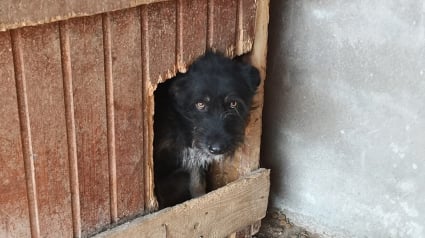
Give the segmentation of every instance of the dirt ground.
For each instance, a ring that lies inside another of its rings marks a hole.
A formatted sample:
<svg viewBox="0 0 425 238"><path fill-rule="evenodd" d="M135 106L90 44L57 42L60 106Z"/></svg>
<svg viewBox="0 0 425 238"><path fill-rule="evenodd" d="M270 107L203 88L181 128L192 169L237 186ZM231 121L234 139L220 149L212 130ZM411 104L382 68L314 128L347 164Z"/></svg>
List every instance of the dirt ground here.
<svg viewBox="0 0 425 238"><path fill-rule="evenodd" d="M294 225L282 212L275 210L271 210L267 212L267 216L262 220L261 225L262 223L259 233L252 237L255 238L312 238L320 238L319 234L314 234L309 232L303 228Z"/></svg>

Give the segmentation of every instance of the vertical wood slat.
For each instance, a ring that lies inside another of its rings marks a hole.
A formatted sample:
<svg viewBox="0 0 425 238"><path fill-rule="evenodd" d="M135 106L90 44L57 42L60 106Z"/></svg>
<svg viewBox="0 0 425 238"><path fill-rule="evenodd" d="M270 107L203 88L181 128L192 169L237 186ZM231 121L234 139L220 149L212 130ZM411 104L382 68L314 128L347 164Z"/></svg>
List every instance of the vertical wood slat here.
<svg viewBox="0 0 425 238"><path fill-rule="evenodd" d="M177 68L180 71L184 71L186 67L184 66L183 55L183 23L182 25L183 19L183 0L176 0L176 35L175 60Z"/></svg>
<svg viewBox="0 0 425 238"><path fill-rule="evenodd" d="M11 40L9 32L0 32L0 105L0 178L0 237L31 237L29 213L25 173L25 169L22 151L22 145L19 120L18 103L13 63Z"/></svg>
<svg viewBox="0 0 425 238"><path fill-rule="evenodd" d="M28 106L26 84L25 73L20 30L11 30L12 47L16 86L20 126L22 145L22 149L25 168L28 204L29 209L31 233L33 238L40 237L40 230L38 213L37 196L35 180L34 162L33 164L34 156L32 146Z"/></svg>
<svg viewBox="0 0 425 238"><path fill-rule="evenodd" d="M177 57L176 62L178 68L180 72L185 72L187 68L196 58L205 53L207 42L207 34L208 4L208 0L194 0L190 1L184 0L179 0L177 3L177 42L176 53Z"/></svg>
<svg viewBox="0 0 425 238"><path fill-rule="evenodd" d="M21 28L22 50L25 61L25 76L29 118L31 126L31 135L35 172L35 180L37 188L37 200L41 237L68 237L72 235L72 215L69 176L69 164L67 146L66 126L63 82L62 77L59 33L58 24L54 23L35 27Z"/></svg>
<svg viewBox="0 0 425 238"><path fill-rule="evenodd" d="M207 46L206 44L207 49L212 49L213 47L214 26L214 0L207 0L207 37L206 35L207 41Z"/></svg>
<svg viewBox="0 0 425 238"><path fill-rule="evenodd" d="M254 38L256 11L256 0L238 0L237 11L236 39L236 55L240 55L252 48Z"/></svg>
<svg viewBox="0 0 425 238"><path fill-rule="evenodd" d="M228 56L232 57L235 55L236 39L236 33L238 6L238 0L209 0L208 13L208 47L223 53Z"/></svg>
<svg viewBox="0 0 425 238"><path fill-rule="evenodd" d="M110 204L110 212L111 220L114 224L118 219L117 204L117 186L116 163L115 135L115 124L114 101L114 91L112 67L112 51L110 18L109 13L102 14L103 36L104 58L105 86L106 96L107 131L108 156L109 174L109 182Z"/></svg>
<svg viewBox="0 0 425 238"><path fill-rule="evenodd" d="M147 28L145 32L149 49L148 60L149 73L147 78L154 85L174 76L176 72L176 6L176 1L166 1L146 5L142 8L146 8Z"/></svg>
<svg viewBox="0 0 425 238"><path fill-rule="evenodd" d="M71 65L73 80L73 89L74 111L76 127L76 134L80 199L80 206L82 231L82 235L86 236L95 232L110 224L110 213L109 174L107 128L106 95L105 89L104 56L102 20L101 14L96 16L74 19L69 21L69 32L71 55Z"/></svg>
<svg viewBox="0 0 425 238"><path fill-rule="evenodd" d="M153 92L154 91L153 84L150 77L150 64L151 52L149 42L149 21L148 6L143 4L140 9L141 19L141 42L142 70L142 77L143 81L142 86L142 93L143 115L145 115L143 122L143 146L144 156L143 160L144 178L145 183L144 186L144 190L145 210L149 212L153 211L157 209L157 202L155 197L153 183L154 179L153 172L153 118L154 109Z"/></svg>
<svg viewBox="0 0 425 238"><path fill-rule="evenodd" d="M257 0L239 0L240 12L239 18L241 18L240 23L241 24L239 29L240 35L241 35L239 39L240 47L241 52L238 52L238 55L249 51L253 46L256 27L256 20L257 4Z"/></svg>
<svg viewBox="0 0 425 238"><path fill-rule="evenodd" d="M141 36L140 13L139 8L132 8L127 10L115 12L110 14L111 28L112 68L113 79L115 131L117 190L117 210L119 219L128 219L144 212L144 175L143 166L144 156L143 144L144 140L143 135L143 124L142 79Z"/></svg>
<svg viewBox="0 0 425 238"><path fill-rule="evenodd" d="M61 58L63 82L64 92L65 112L68 148L69 168L70 189L71 194L72 214L73 233L73 237L81 237L81 223L80 200L79 191L78 168L77 150L76 133L76 126L74 114L74 104L73 95L72 76L71 57L69 37L68 23L65 21L60 23L59 27L60 33Z"/></svg>
<svg viewBox="0 0 425 238"><path fill-rule="evenodd" d="M238 0L237 3L237 12L236 17L237 15L236 24L236 36L235 40L236 42L236 46L235 51L236 55L238 55L242 54L243 50L243 12L244 14L243 7L243 0Z"/></svg>

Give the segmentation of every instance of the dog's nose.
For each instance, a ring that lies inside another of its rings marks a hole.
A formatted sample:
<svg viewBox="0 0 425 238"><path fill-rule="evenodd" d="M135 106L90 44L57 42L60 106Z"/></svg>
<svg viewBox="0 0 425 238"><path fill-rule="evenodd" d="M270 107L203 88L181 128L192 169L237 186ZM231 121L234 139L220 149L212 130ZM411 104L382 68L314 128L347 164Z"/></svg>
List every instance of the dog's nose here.
<svg viewBox="0 0 425 238"><path fill-rule="evenodd" d="M218 155L219 154L223 154L225 151L226 150L226 146L223 144L218 143L214 143L208 146L208 148L209 152L212 154Z"/></svg>

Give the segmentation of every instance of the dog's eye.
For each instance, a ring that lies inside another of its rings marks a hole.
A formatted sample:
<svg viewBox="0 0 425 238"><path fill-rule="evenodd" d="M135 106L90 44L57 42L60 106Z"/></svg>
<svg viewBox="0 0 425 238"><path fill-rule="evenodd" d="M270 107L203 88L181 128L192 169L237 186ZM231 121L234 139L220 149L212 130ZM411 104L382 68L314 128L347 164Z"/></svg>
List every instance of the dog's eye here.
<svg viewBox="0 0 425 238"><path fill-rule="evenodd" d="M195 105L197 109L201 111L205 109L206 106L204 102L197 102Z"/></svg>
<svg viewBox="0 0 425 238"><path fill-rule="evenodd" d="M234 100L230 102L229 106L231 109L235 109L237 106L238 105L237 101Z"/></svg>

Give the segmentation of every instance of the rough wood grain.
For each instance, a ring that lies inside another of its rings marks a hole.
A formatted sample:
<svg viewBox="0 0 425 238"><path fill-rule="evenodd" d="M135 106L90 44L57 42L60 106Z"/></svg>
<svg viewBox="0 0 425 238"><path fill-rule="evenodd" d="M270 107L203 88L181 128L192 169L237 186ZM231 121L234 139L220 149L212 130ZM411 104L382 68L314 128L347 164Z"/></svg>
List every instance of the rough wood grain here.
<svg viewBox="0 0 425 238"><path fill-rule="evenodd" d="M180 72L185 72L187 68L198 56L203 55L206 49L207 33L207 8L208 0L178 0L177 29L177 67Z"/></svg>
<svg viewBox="0 0 425 238"><path fill-rule="evenodd" d="M118 10L137 6L143 4L165 1L166 0L105 0L100 2L96 1L76 0L23 0L18 3L14 0L4 0L0 2L0 31L17 28L25 26L31 26L73 18L77 17L94 15L99 13L115 11Z"/></svg>
<svg viewBox="0 0 425 238"><path fill-rule="evenodd" d="M257 0L238 0L238 16L237 31L236 54L240 55L245 52L249 51L252 47L254 40L255 31L256 9L257 3L256 5Z"/></svg>
<svg viewBox="0 0 425 238"><path fill-rule="evenodd" d="M235 51L237 35L236 27L237 25L237 14L238 0L209 0L209 12L208 12L210 20L208 30L208 39L209 37L208 47L218 51L224 53L228 56L232 57L235 55Z"/></svg>
<svg viewBox="0 0 425 238"><path fill-rule="evenodd" d="M157 201L154 192L153 158L153 125L154 103L153 93L155 89L156 83L152 83L150 76L150 64L149 58L151 57L149 53L149 36L148 32L149 28L148 18L149 20L148 5L140 6L142 34L142 44L141 48L142 54L142 89L143 87L142 95L143 113L145 116L143 122L143 149L144 153L143 164L144 182L145 180L144 189L145 211L151 212L157 209Z"/></svg>
<svg viewBox="0 0 425 238"><path fill-rule="evenodd" d="M106 110L107 132L108 163L109 173L109 186L110 208L110 214L111 222L114 223L118 221L117 188L116 158L115 127L115 119L114 96L114 85L113 87L114 79L112 73L112 43L110 16L110 12L102 14L103 41L104 63L105 90L106 98Z"/></svg>
<svg viewBox="0 0 425 238"><path fill-rule="evenodd" d="M27 89L28 107L31 129L33 153L35 157L34 161L40 228L40 237L72 236L72 223L68 157L64 99L64 94L62 77L59 32L58 24L48 24L38 27L25 28L21 30L23 54L25 61L25 69Z"/></svg>
<svg viewBox="0 0 425 238"><path fill-rule="evenodd" d="M128 10L115 12L111 14L112 67L114 99L115 130L117 181L118 211L118 217L122 219L140 214L144 211L144 201L143 140L143 129L142 80L141 36L140 13L138 8L133 8Z"/></svg>
<svg viewBox="0 0 425 238"><path fill-rule="evenodd" d="M213 237L221 238L245 226L263 218L265 214L267 206L269 190L269 170L260 169L233 183L212 192L201 197L141 218L136 219L133 221L97 235L97 238L113 237L118 238L125 237L127 238L136 237Z"/></svg>
<svg viewBox="0 0 425 238"><path fill-rule="evenodd" d="M72 79L71 54L70 49L69 35L68 22L64 21L59 24L60 41L61 51L62 75L63 80L64 94L65 112L68 148L70 191L71 198L73 233L73 237L81 237L81 224L80 201L79 189L77 148L76 137L76 129L74 107Z"/></svg>
<svg viewBox="0 0 425 238"><path fill-rule="evenodd" d="M69 22L69 31L71 55L71 60L73 80L73 92L75 112L76 134L78 162L79 182L82 232L83 236L94 232L109 224L110 220L109 172L108 162L105 85L104 70L103 35L102 26L102 17L98 14L97 16L74 19Z"/></svg>
<svg viewBox="0 0 425 238"><path fill-rule="evenodd" d="M143 34L145 34L147 38L148 50L148 60L147 64L148 68L148 80L155 84L163 81L174 76L176 72L176 1L167 1L158 3L150 4L146 6L146 20L147 28L143 28Z"/></svg>
<svg viewBox="0 0 425 238"><path fill-rule="evenodd" d="M12 56L12 49L9 32L0 33L0 105L0 179L0 237L30 237L31 233L30 228L26 183L21 141L17 99Z"/></svg>
<svg viewBox="0 0 425 238"><path fill-rule="evenodd" d="M21 33L19 29L10 32L11 36L12 50L13 56L14 74L15 78L19 117L21 138L22 150L24 164L28 203L31 232L32 237L36 238L40 237L40 229L38 216L37 193L35 178L34 160L35 158L32 147L31 130L28 108L27 90L26 83L25 66L23 54Z"/></svg>

